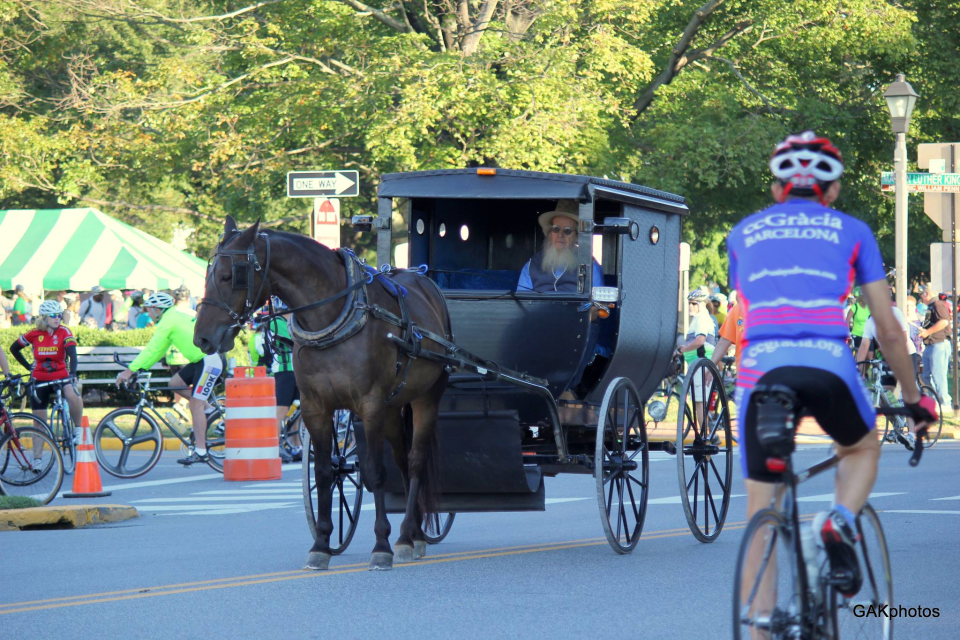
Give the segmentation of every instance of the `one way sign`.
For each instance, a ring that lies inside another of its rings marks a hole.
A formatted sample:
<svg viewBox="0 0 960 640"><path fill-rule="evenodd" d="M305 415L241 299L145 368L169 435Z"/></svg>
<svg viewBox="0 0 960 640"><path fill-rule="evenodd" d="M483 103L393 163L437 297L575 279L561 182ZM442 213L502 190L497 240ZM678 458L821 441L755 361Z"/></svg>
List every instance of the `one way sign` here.
<svg viewBox="0 0 960 640"><path fill-rule="evenodd" d="M357 196L359 192L358 181L358 172L354 170L338 170L334 171L303 171L287 172L287 187L288 197L350 197Z"/></svg>

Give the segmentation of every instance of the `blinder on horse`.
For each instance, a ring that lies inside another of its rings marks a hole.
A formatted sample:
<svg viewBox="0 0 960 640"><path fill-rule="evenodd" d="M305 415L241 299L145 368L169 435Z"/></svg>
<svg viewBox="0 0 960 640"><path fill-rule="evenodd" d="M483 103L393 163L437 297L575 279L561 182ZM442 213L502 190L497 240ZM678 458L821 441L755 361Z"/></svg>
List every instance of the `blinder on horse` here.
<svg viewBox="0 0 960 640"><path fill-rule="evenodd" d="M271 252L269 235L261 232L256 235L265 239L266 255L265 264L261 266L257 257L255 241L246 249L227 250L223 248L228 241L242 232L235 230L230 239L222 239L208 268L208 279L212 274L220 257L228 257L231 261L231 287L235 290L247 290L243 313L236 313L223 299L218 283L214 280L214 290L217 295L217 300L204 299L201 304L210 304L226 311L234 322L231 328L240 327L249 322L253 315L256 301L260 299L266 285L270 264ZM262 271L260 287L255 290L255 273Z"/></svg>

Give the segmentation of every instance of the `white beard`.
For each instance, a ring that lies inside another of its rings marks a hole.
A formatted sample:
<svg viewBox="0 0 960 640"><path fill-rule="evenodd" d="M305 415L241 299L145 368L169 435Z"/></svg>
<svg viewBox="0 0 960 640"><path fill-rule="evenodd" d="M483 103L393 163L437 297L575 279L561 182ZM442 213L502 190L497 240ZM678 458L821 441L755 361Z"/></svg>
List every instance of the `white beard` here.
<svg viewBox="0 0 960 640"><path fill-rule="evenodd" d="M541 267L544 272L553 273L557 270L562 269L573 271L578 264L577 255L572 246L563 250L558 250L551 242L544 247Z"/></svg>

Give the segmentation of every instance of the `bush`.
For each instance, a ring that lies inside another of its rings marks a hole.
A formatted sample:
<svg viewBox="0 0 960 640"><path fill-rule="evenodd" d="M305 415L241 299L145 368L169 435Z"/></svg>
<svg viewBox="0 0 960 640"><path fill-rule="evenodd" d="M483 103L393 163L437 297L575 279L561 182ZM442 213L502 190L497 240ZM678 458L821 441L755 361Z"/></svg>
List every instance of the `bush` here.
<svg viewBox="0 0 960 640"><path fill-rule="evenodd" d="M33 498L24 496L14 496L0 495L0 510L7 509L18 509L42 506L42 502Z"/></svg>
<svg viewBox="0 0 960 640"><path fill-rule="evenodd" d="M145 346L153 335L154 328L120 331L112 331L90 328L82 326L72 329L80 346ZM27 373L16 360L9 356L9 348L12 343L23 334L32 329L32 325L26 325L0 330L0 346L8 356L11 372L16 375ZM234 349L227 354L228 359L234 357L238 366L249 366L250 360L247 344L253 333L244 331L238 335ZM28 355L26 359L31 360L33 355Z"/></svg>

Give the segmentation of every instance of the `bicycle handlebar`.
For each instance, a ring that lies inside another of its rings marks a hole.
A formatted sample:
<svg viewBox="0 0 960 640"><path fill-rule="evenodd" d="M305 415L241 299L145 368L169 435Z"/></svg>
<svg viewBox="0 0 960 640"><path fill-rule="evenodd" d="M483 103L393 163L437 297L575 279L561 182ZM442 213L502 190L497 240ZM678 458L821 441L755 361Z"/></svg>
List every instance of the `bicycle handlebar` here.
<svg viewBox="0 0 960 640"><path fill-rule="evenodd" d="M925 426L917 430L915 437L914 450L909 460L910 467L916 467L919 463L922 455L923 447L923 440L927 435L929 427ZM913 415L912 411L906 407L880 407L875 410L878 415L890 416L899 415L899 416L912 417Z"/></svg>

